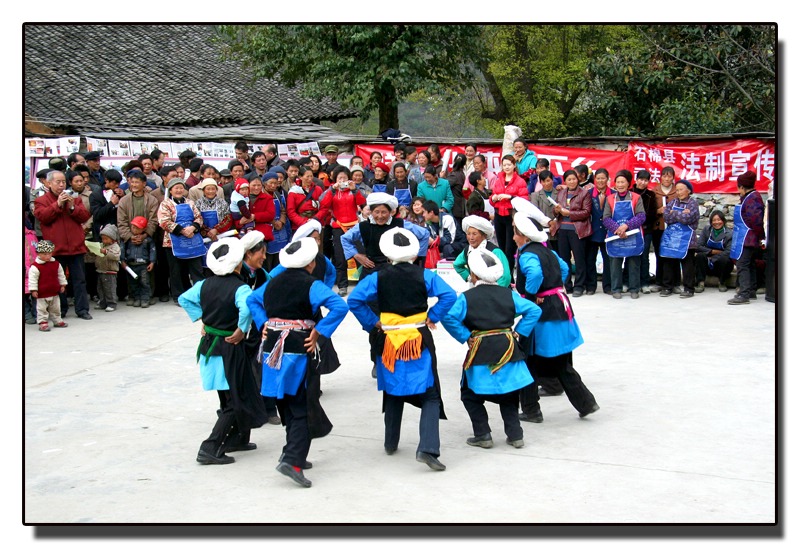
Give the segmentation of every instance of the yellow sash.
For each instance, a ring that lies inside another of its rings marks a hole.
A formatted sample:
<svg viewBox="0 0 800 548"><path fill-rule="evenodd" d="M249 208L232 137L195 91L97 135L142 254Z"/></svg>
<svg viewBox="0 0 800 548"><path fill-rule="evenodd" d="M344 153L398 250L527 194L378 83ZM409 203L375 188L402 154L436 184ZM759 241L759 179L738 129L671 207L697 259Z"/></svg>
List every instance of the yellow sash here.
<svg viewBox="0 0 800 548"><path fill-rule="evenodd" d="M394 365L396 360L408 361L420 358L422 347L422 337L418 327L408 327L404 328L386 330L386 338L382 355L384 367L390 372L394 373ZM380 318L381 324L385 326L416 324L424 324L427 317L427 311L406 317L391 313L381 313Z"/></svg>

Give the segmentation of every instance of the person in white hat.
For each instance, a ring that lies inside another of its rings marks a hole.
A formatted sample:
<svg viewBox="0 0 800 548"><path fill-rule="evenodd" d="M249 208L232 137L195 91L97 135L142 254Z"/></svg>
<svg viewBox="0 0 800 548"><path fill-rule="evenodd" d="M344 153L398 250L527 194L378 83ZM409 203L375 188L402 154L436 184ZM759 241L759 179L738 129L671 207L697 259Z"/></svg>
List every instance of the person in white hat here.
<svg viewBox="0 0 800 548"><path fill-rule="evenodd" d="M327 435L332 427L319 403L319 375L315 374L320 356L317 340L322 336L330 338L349 310L344 300L313 275L319 248L315 239L304 237L292 242L280 251L280 263L286 270L269 280L260 300L254 292L247 303L264 338L261 392L262 396L275 397L282 420L286 427L286 441L277 470L303 487L311 487L311 481L304 477L303 470L311 467L307 460L311 439ZM325 317L317 314L322 306L329 310Z"/></svg>
<svg viewBox="0 0 800 548"><path fill-rule="evenodd" d="M426 229L399 218L394 217L398 207L398 200L393 196L383 192L372 192L367 197L367 205L370 209L371 215L369 220L360 222L349 230L342 236L341 241L346 260L353 258L362 266L360 280L388 265L388 261L380 246L380 240L383 234L394 228L404 228L412 232L419 242L419 255L424 257L427 251L429 233ZM359 251L358 246L362 246L364 253Z"/></svg>
<svg viewBox="0 0 800 548"><path fill-rule="evenodd" d="M600 409L594 397L572 365L572 351L584 342L563 283L569 274L569 266L552 250L542 245L549 237L525 213L516 213L513 218L514 239L519 248L516 270L516 289L527 299L536 303L542 310L542 315L534 327L533 334L526 342L527 363L535 382L520 391L521 414L520 420L541 423L543 419L539 403L538 383L536 379L540 376L557 377L561 384L570 402L578 411L581 418Z"/></svg>
<svg viewBox="0 0 800 548"><path fill-rule="evenodd" d="M438 376L435 348L431 330L456 301L456 294L448 284L433 272L412 264L418 255L419 243L414 233L400 227L393 227L381 236L379 245L389 264L384 268L360 280L348 299L348 305L369 337L371 358L376 365L378 390L384 391L385 452L391 456L398 448L404 401L421 408L420 425L420 438L415 458L435 470L444 470L445 466L438 459L440 448L438 420L445 418ZM429 297L436 297L437 303L428 310Z"/></svg>
<svg viewBox="0 0 800 548"><path fill-rule="evenodd" d="M487 400L499 405L508 444L518 449L524 445L523 433L518 414L520 389L533 383L533 379L527 367L525 351L518 341L519 337L529 337L542 311L538 306L507 287L498 285L499 279L506 274L505 267L494 252L479 247L469 254L470 281L475 285L459 296L454 305L442 320L442 325L458 342L468 344L468 351L462 366L461 400L471 420L474 436L467 439L467 445L489 448L494 446L485 405ZM521 314L522 318L514 329L515 319Z"/></svg>
<svg viewBox="0 0 800 548"><path fill-rule="evenodd" d="M198 282L178 297L178 301L192 321L202 320L202 335L197 354L203 389L218 391L220 403L217 420L209 437L201 444L196 460L202 464L228 464L236 461L226 453L257 449L249 440L251 428L257 428L267 422L268 417L258 390L245 347L241 343L251 323L251 315L246 301L252 290L239 277L244 248L237 238L223 238L211 244L206 259L208 267L214 275Z"/></svg>
<svg viewBox="0 0 800 548"><path fill-rule="evenodd" d="M242 279L253 291L261 289L269 279L269 274L264 267L266 252L265 235L260 231L252 230L240 238L244 251L244 255L240 275ZM262 339L260 330L256 325L252 321L243 343L247 352L248 360L252 366L257 386L261 387L261 373L262 365L257 356ZM274 397L263 397L268 416L268 423L274 425L281 425L278 415L276 400Z"/></svg>
<svg viewBox="0 0 800 548"><path fill-rule="evenodd" d="M505 253L489 240L494 235L494 227L489 220L477 215L469 215L462 220L462 229L466 235L468 246L456 258L453 265L455 270L464 281L470 282L470 270L468 264L468 258L474 251L484 249L495 254L500 264L503 268L503 272L497 282L500 287L509 287L511 282L511 271Z"/></svg>
<svg viewBox="0 0 800 548"><path fill-rule="evenodd" d="M302 238L310 238L317 242L319 250L317 256L315 257L316 265L312 275L330 288L333 288L336 283L336 269L331 260L324 256L322 252L322 224L316 219L311 219L302 225L293 233L291 241L297 241ZM270 271L270 279L287 269L280 264Z"/></svg>

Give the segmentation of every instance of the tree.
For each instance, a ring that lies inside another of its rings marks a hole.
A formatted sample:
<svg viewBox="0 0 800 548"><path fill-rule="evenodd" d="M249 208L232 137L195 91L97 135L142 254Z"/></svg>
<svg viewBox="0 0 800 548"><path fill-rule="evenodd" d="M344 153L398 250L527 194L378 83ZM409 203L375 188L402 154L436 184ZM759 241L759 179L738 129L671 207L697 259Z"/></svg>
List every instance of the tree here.
<svg viewBox="0 0 800 548"><path fill-rule="evenodd" d="M557 137L568 135L575 112L587 90L588 76L586 69L590 59L609 45L614 43L632 32L624 27L593 25L523 25L505 26L484 26L483 40L488 50L489 62L479 66L494 103L485 105L482 116L504 123L513 123L521 128L526 136Z"/></svg>
<svg viewBox="0 0 800 548"><path fill-rule="evenodd" d="M365 120L373 110L378 109L380 131L398 126L398 103L414 91L424 90L434 95L463 88L474 74L468 65L482 56L479 39L480 27L469 25L430 26L418 25L301 25L255 26L223 25L218 28L218 37L227 56L238 59L257 77L271 77L290 87L302 83L302 93L317 100L328 96L347 108L355 108Z"/></svg>
<svg viewBox="0 0 800 548"><path fill-rule="evenodd" d="M592 91L586 110L590 118L609 135L652 135L763 131L770 132L775 130L775 64L776 28L768 25L651 25L634 27L638 36L609 48L589 64Z"/></svg>

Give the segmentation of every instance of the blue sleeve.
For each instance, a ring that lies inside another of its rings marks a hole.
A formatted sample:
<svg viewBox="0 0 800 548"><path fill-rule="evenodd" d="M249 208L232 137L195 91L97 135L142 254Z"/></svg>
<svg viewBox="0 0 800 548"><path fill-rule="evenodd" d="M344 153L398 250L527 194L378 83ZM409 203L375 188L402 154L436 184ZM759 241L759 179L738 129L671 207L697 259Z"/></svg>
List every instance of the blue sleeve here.
<svg viewBox="0 0 800 548"><path fill-rule="evenodd" d="M457 297L455 303L441 320L441 322L447 332L460 343L464 343L469 339L471 332L468 328L463 325L463 321L466 315L467 309L466 299L463 294Z"/></svg>
<svg viewBox="0 0 800 548"><path fill-rule="evenodd" d="M424 257L427 253L429 241L429 233L427 229L408 221L404 220L404 228L412 232L418 239L420 245L420 249L418 256Z"/></svg>
<svg viewBox="0 0 800 548"><path fill-rule="evenodd" d="M252 321L252 317L249 309L247 300L253 291L245 284L244 284L238 288L235 294L235 302L239 312L238 322L237 325L242 332L247 333Z"/></svg>
<svg viewBox="0 0 800 548"><path fill-rule="evenodd" d="M371 274L359 281L355 288L348 297L347 304L350 310L359 322L365 331L371 331L380 318L369 308L369 303L377 300L377 272Z"/></svg>
<svg viewBox="0 0 800 548"><path fill-rule="evenodd" d="M249 309L253 321L258 329L261 330L268 319L263 303L264 303L264 293L269 281L268 279L264 284L254 290L247 296L246 303Z"/></svg>
<svg viewBox="0 0 800 548"><path fill-rule="evenodd" d="M345 257L348 260L358 253L357 249L354 242L362 242L359 225L357 224L343 234L340 239Z"/></svg>
<svg viewBox="0 0 800 548"><path fill-rule="evenodd" d="M270 279L280 274L286 270L286 268L279 264L278 264L268 273Z"/></svg>
<svg viewBox="0 0 800 548"><path fill-rule="evenodd" d="M562 284L566 281L570 274L570 267L553 249L552 252L558 260L561 270L561 274Z"/></svg>
<svg viewBox="0 0 800 548"><path fill-rule="evenodd" d="M324 284L330 288L334 287L336 283L336 269L331 260L325 257L326 265L326 269L324 279Z"/></svg>
<svg viewBox="0 0 800 548"><path fill-rule="evenodd" d="M434 272L424 268L424 275L428 296L437 298L437 303L428 310L428 317L432 323L437 323L448 312L455 302L457 298L456 292L440 277Z"/></svg>
<svg viewBox="0 0 800 548"><path fill-rule="evenodd" d="M202 309L200 301L200 290L204 282L204 280L194 285L178 297L178 301L181 307L186 311L192 322L199 320L202 316Z"/></svg>
<svg viewBox="0 0 800 548"><path fill-rule="evenodd" d="M323 336L330 338L348 312L348 307L345 301L322 282L316 279L309 289L309 298L314 314L318 311L320 307L324 307L328 310L328 314L316 324L315 329Z"/></svg>
<svg viewBox="0 0 800 548"><path fill-rule="evenodd" d="M543 280L543 274L539 260L533 253L522 253L519 260L520 268L524 273L526 278L526 285L523 289L525 293L533 295L537 293Z"/></svg>
<svg viewBox="0 0 800 548"><path fill-rule="evenodd" d="M514 291L512 294L515 306L515 315L523 315L515 329L518 334L528 337L532 331L534 326L539 319L542 313L541 308L533 302L523 297Z"/></svg>

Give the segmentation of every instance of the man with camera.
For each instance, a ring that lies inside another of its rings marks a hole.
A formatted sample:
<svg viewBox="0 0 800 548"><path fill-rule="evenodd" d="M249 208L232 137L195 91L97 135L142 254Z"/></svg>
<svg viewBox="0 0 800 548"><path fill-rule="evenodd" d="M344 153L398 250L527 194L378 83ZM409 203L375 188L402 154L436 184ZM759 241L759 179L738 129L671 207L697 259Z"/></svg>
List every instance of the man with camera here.
<svg viewBox="0 0 800 548"><path fill-rule="evenodd" d="M92 216L80 197L66 191L66 175L60 171L51 171L46 175L49 191L35 200L34 216L40 221L43 239L53 241L55 248L54 257L62 266L65 272L69 272L68 282L72 287L76 313L79 318L89 320L93 318L89 313L89 299L86 286L84 255L88 252L85 245L83 224ZM66 294L61 292L62 317L66 315L68 308Z"/></svg>

